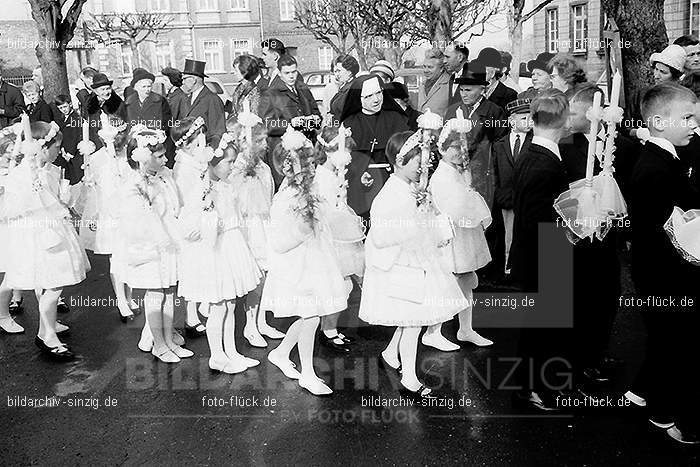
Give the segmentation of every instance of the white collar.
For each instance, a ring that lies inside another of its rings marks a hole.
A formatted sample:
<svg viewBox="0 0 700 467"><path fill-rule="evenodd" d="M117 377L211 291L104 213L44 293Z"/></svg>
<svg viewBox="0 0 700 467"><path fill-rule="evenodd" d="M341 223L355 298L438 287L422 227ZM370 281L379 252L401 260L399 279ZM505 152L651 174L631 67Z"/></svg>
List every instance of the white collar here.
<svg viewBox="0 0 700 467"><path fill-rule="evenodd" d="M562 159L560 154L558 145L552 141L548 139L544 138L540 136L533 136L531 143L537 145L544 147L550 151L561 161Z"/></svg>
<svg viewBox="0 0 700 467"><path fill-rule="evenodd" d="M664 138L655 137L651 135L647 141L653 143L662 149L663 149L670 153L675 159L679 159L676 151L674 146L671 142Z"/></svg>
<svg viewBox="0 0 700 467"><path fill-rule="evenodd" d="M192 92L190 99L191 103L193 103L196 99L197 97L204 87L204 85L198 89L197 90Z"/></svg>

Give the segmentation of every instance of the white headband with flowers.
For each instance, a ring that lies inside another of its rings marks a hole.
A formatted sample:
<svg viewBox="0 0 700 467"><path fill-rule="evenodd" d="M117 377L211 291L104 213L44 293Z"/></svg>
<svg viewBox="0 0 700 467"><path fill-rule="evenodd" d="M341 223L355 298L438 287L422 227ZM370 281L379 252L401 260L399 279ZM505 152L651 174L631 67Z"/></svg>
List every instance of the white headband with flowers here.
<svg viewBox="0 0 700 467"><path fill-rule="evenodd" d="M159 130L149 129L143 125L136 125L132 131L132 136L137 142L137 147L132 153L131 158L135 161L143 163L147 162L151 156L151 152L148 146L154 146L158 144L163 144L166 139L165 131ZM142 134L146 132L152 133L154 134Z"/></svg>
<svg viewBox="0 0 700 467"><path fill-rule="evenodd" d="M214 151L213 156L219 158L223 157L223 153L225 148L229 146L230 143L236 141L233 135L229 133L223 133L219 143L217 147Z"/></svg>
<svg viewBox="0 0 700 467"><path fill-rule="evenodd" d="M413 149L421 144L422 135L421 131L417 131L408 138L399 151L396 157L396 162L397 166L404 166L403 160L406 155Z"/></svg>
<svg viewBox="0 0 700 467"><path fill-rule="evenodd" d="M472 121L468 119L460 119L454 118L447 121L444 126L438 138L438 149L440 150L451 133L454 132L465 134L470 132L473 127Z"/></svg>
<svg viewBox="0 0 700 467"><path fill-rule="evenodd" d="M175 146L179 146L183 144L199 129L205 124L204 119L200 116L195 119L190 128L182 137L175 142Z"/></svg>

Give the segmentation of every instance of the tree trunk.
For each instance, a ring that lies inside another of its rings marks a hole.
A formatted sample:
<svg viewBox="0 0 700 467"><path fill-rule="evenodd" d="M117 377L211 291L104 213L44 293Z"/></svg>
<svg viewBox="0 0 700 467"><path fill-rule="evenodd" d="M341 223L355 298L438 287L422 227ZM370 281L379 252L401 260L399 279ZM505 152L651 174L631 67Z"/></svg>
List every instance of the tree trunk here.
<svg viewBox="0 0 700 467"><path fill-rule="evenodd" d="M43 42L36 47L36 54L40 64L42 72L44 85L44 95L43 97L46 102L52 102L57 95L62 94L69 95L69 86L67 72L65 48L52 46L47 49Z"/></svg>
<svg viewBox="0 0 700 467"><path fill-rule="evenodd" d="M604 10L608 16L614 19L617 24L623 44L621 48L623 78L625 95L631 97L640 95L643 90L653 84L653 74L648 61L651 53L660 51L669 43L663 16L664 10L664 0L601 0ZM628 111L631 106L629 100L624 104Z"/></svg>
<svg viewBox="0 0 700 467"><path fill-rule="evenodd" d="M511 76L517 84L519 80L520 64L522 54L522 29L523 23L521 20L521 11L516 15L515 7L513 2L508 2L507 26L508 26L511 48L510 52L512 56L511 69Z"/></svg>
<svg viewBox="0 0 700 467"><path fill-rule="evenodd" d="M138 44L136 42L132 37L130 40L130 45L129 43L132 53L132 68L136 68L141 67L141 62L138 48ZM129 71L133 71L133 69Z"/></svg>
<svg viewBox="0 0 700 467"><path fill-rule="evenodd" d="M430 26L434 47L437 45L442 49L452 40L452 7L451 0L432 0L432 5L430 9Z"/></svg>

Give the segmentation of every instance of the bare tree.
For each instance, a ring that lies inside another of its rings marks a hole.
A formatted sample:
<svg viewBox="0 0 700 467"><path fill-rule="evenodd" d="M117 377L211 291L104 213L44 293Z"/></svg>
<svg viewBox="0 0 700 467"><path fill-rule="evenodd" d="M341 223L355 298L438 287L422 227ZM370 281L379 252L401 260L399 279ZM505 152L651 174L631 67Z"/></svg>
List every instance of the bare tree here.
<svg viewBox="0 0 700 467"><path fill-rule="evenodd" d="M360 65L363 69L367 69L366 46L375 28L359 15L359 8L361 0L296 0L295 5L295 19L318 40L330 46L336 54L343 54L356 51Z"/></svg>
<svg viewBox="0 0 700 467"><path fill-rule="evenodd" d="M543 0L531 10L524 15L523 12L526 0L509 0L507 3L507 17L509 36L511 47L510 53L512 54L512 67L515 71L515 79L518 80L520 63L522 58L522 47L523 39L522 30L523 24L554 0Z"/></svg>
<svg viewBox="0 0 700 467"><path fill-rule="evenodd" d="M58 94L68 94L69 90L66 62L66 47L73 37L83 6L87 0L72 0L64 18L63 11L70 0L29 0L32 16L36 24L40 39L36 49L36 55L42 69L44 80L44 88L45 98L50 101Z"/></svg>
<svg viewBox="0 0 700 467"><path fill-rule="evenodd" d="M92 15L85 25L90 35L106 45L121 44L127 44L131 48L135 67L141 67L141 61L138 46L145 41L156 43L159 35L174 18L171 14L163 13L141 12L137 13L113 13L97 15Z"/></svg>
<svg viewBox="0 0 700 467"><path fill-rule="evenodd" d="M412 38L430 41L435 47L444 48L444 44L457 39L467 42L473 37L482 35L485 30L485 25L498 13L502 10L502 0L403 0L401 7L413 12L414 25L411 31Z"/></svg>
<svg viewBox="0 0 700 467"><path fill-rule="evenodd" d="M414 34L415 13L410 8L406 8L407 0L384 0L380 2L373 0L360 0L358 13L368 24L372 25L374 47L367 47L365 53L373 53L375 57L387 60L396 68L401 68L403 61L403 55L419 40Z"/></svg>

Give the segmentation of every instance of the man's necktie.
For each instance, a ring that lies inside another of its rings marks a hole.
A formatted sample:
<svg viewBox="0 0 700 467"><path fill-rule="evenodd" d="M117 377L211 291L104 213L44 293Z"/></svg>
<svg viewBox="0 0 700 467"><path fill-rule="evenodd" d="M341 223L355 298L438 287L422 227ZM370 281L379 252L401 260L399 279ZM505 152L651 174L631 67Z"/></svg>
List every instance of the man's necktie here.
<svg viewBox="0 0 700 467"><path fill-rule="evenodd" d="M520 134L516 135L516 138L513 149L513 158L515 159L518 157L521 146L520 135L518 135Z"/></svg>

